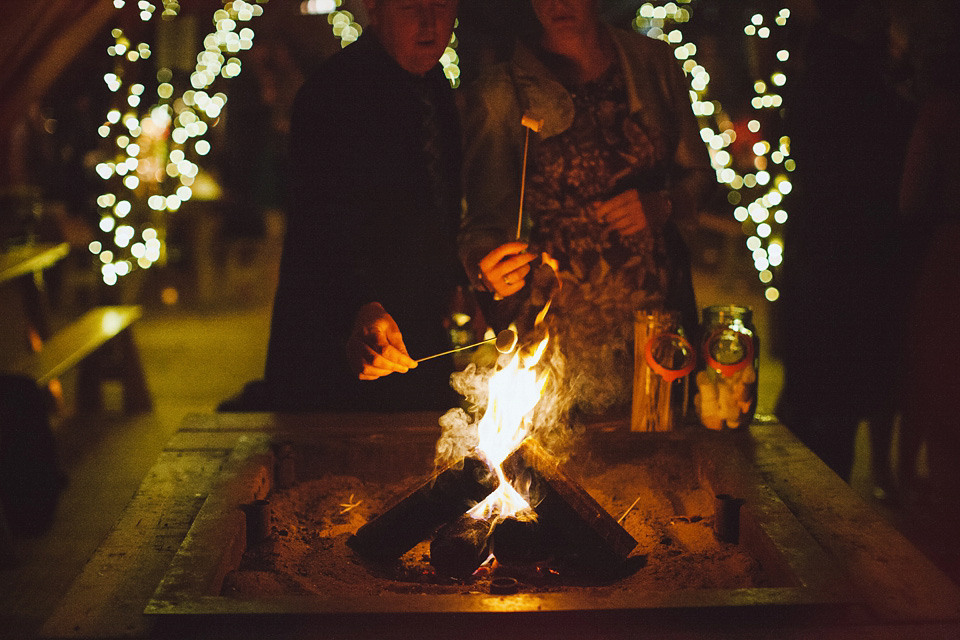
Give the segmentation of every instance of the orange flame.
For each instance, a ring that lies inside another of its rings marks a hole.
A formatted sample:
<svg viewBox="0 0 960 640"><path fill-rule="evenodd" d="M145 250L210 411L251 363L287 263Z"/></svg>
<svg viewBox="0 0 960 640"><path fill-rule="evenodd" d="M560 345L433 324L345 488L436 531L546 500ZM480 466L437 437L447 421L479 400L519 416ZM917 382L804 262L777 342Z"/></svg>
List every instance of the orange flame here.
<svg viewBox="0 0 960 640"><path fill-rule="evenodd" d="M562 282L559 277L559 262L551 256L545 252L543 252L541 257L542 263L551 267L557 280L558 288L562 286ZM544 320L552 302L552 297L546 303L539 313L537 315L535 321L535 326L539 326Z"/></svg>
<svg viewBox="0 0 960 640"><path fill-rule="evenodd" d="M499 488L469 512L473 517L487 519L495 515L509 516L529 506L527 502L506 479L500 466L505 458L529 435L530 429L529 417L539 401L549 376L545 373L538 373L536 369L549 341L548 335L529 353L517 352L503 368L492 375L489 382L488 402L485 413L478 423L478 441L477 449L496 472L500 481Z"/></svg>
<svg viewBox="0 0 960 640"><path fill-rule="evenodd" d="M559 262L551 256L545 252L543 252L541 258L543 263L553 268L555 274L558 274L559 270ZM558 281L559 283L559 276Z"/></svg>
<svg viewBox="0 0 960 640"><path fill-rule="evenodd" d="M549 375L546 371L537 372L537 367L549 343L549 332L531 349L519 349L504 367L490 376L487 407L477 426L479 443L475 449L485 457L490 467L494 469L499 479L499 487L483 501L470 510L469 514L475 518L488 519L495 516L509 516L529 507L527 501L506 479L501 466L505 458L531 433L531 415L542 397ZM557 275L558 262L543 252L542 257L543 263L549 265ZM536 317L535 327L542 323L550 307L550 299Z"/></svg>

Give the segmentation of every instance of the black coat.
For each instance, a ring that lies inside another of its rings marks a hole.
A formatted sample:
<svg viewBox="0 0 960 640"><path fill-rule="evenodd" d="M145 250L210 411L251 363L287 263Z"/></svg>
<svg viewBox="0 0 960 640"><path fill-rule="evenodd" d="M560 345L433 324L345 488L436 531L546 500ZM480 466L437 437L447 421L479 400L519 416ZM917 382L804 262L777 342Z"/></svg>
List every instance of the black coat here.
<svg viewBox="0 0 960 640"><path fill-rule="evenodd" d="M448 383L451 364L447 359L432 360L406 374L393 374L376 381L359 381L346 368L344 346L358 308L367 302L379 301L398 323L410 355L415 359L450 348L444 324L454 286L464 280L454 247L460 212L460 129L452 91L439 65L422 79L406 72L392 59L370 33L326 61L298 92L291 121L290 194L288 225L275 301L265 377L280 410L449 408L455 400ZM441 145L441 190L433 187L424 150L424 94L432 97Z"/></svg>

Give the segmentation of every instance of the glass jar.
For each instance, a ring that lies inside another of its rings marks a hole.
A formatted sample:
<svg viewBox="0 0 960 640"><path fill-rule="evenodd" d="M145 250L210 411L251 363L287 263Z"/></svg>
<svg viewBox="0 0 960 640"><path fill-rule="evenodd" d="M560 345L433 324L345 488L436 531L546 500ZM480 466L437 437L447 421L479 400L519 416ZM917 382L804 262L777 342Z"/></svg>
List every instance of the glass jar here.
<svg viewBox="0 0 960 640"><path fill-rule="evenodd" d="M759 339L752 321L752 310L748 307L732 305L717 305L704 308L701 326L700 352L702 365L696 376L695 410L702 425L713 430L736 429L750 424L755 414L757 403L759 353Z"/></svg>
<svg viewBox="0 0 960 640"><path fill-rule="evenodd" d="M669 431L687 415L690 377L696 363L695 349L684 335L679 314L675 312L641 310L635 313L634 372L631 424L631 431Z"/></svg>

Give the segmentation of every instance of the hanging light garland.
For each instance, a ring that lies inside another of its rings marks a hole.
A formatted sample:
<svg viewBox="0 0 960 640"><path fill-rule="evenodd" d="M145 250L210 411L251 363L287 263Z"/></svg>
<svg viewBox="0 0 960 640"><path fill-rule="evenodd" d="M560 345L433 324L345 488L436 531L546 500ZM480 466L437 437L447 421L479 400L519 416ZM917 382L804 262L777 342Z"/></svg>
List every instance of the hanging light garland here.
<svg viewBox="0 0 960 640"><path fill-rule="evenodd" d="M783 261L782 226L789 216L782 202L793 188L788 174L795 169L795 162L790 156L790 138L784 135L774 140L764 138L765 131L776 129L782 97L777 91L788 81L785 74L778 66L790 59L787 48L778 49L774 68L767 78L756 78L750 106L757 114L746 123L747 131L757 138L752 147L752 166L745 172L734 166L737 159L728 149L736 141L738 134L730 117L718 100L709 99L709 72L696 61L697 46L692 42L686 41L678 25L688 22L691 16L690 0L678 0L660 5L645 3L638 9L633 25L636 31L669 42L690 81L691 106L701 125L701 137L707 146L718 182L728 187L727 200L734 207L733 216L741 225L767 300L774 301L780 297L775 282L775 270ZM771 18L759 12L752 15L743 32L748 37L768 40L780 35L790 16L789 9L783 8Z"/></svg>
<svg viewBox="0 0 960 640"><path fill-rule="evenodd" d="M262 14L265 0L225 2L213 15L213 29L203 38L203 46L189 79L192 88L181 92L174 86L173 71L164 67L148 78L141 63L152 56L151 46L145 42L134 44L119 26L111 31L114 42L106 50L115 60L114 70L102 77L109 91L117 96L98 131L102 138L113 141L104 159L96 165L96 172L105 184L97 200L101 238L90 243L88 250L100 260L102 280L110 286L137 268L146 269L165 260L166 216L175 212L200 189L198 160L209 153L212 145L204 137L217 123L228 98L223 92L207 93L216 81L238 76L242 69L239 53L252 47L254 31L243 25ZM136 6L141 22L153 21L159 7L161 20L176 20L181 7L176 0L139 0ZM113 0L117 11L133 9L132 0Z"/></svg>
<svg viewBox="0 0 960 640"><path fill-rule="evenodd" d="M200 170L197 160L212 150L204 135L215 126L228 98L224 93L207 91L219 78L237 77L243 68L238 54L252 46L254 31L248 27L237 27L262 14L265 1L228 0L213 16L214 30L207 34L190 79L192 88L177 96L172 71L163 67L156 75L156 100L147 103L147 84L128 80L137 76L130 67L152 56L151 46L144 42L133 44L121 28L112 29L114 43L106 51L117 60L113 71L104 75L104 82L117 99L97 132L114 143L110 156L95 167L106 187L97 200L101 216L99 227L105 239L92 241L88 249L99 258L104 282L111 285L136 268L147 268L165 260L165 217L194 195ZM709 99L709 72L695 60L696 44L685 41L680 25L691 20L690 0L660 4L644 3L637 11L633 26L638 32L670 42L690 81L691 106L701 125L701 136L707 146L718 181L728 187L728 201L735 207L733 215L742 226L768 300L779 298L773 274L784 258L781 228L789 216L781 204L792 188L788 175L795 167L787 135L772 142L763 138L764 125L783 103L777 89L786 83L786 75L777 68L768 78L755 80L751 107L758 113L746 126L758 139L753 146L753 171L738 171L729 148L738 137L732 122L719 101ZM305 0L301 6L302 13L324 13L342 48L357 40L363 30L349 11L339 9L343 0ZM782 8L770 21L761 13L754 14L744 29L745 36L766 39L775 35L774 28L785 26L791 12ZM440 60L452 87L460 86L460 74L456 32ZM158 8L154 1L139 0L136 5L142 22L151 22ZM165 20L177 18L180 8L178 0L162 0L160 16ZM780 48L775 57L780 64L789 60L789 51ZM128 0L113 0L116 10L126 9Z"/></svg>

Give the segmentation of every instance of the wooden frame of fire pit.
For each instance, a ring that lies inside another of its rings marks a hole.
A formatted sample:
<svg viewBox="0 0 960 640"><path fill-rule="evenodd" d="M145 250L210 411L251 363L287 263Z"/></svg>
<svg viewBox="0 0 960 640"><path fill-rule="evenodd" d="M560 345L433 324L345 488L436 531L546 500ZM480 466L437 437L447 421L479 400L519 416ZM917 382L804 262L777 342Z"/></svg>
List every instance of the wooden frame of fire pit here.
<svg viewBox="0 0 960 640"><path fill-rule="evenodd" d="M779 586L759 588L628 592L583 588L574 593L519 593L512 595L469 594L439 595L382 594L374 597L304 596L263 597L248 601L219 595L225 574L237 566L245 548L245 524L240 506L269 494L273 481L274 458L270 446L278 441L292 441L295 447L345 446L360 459L400 442L424 445L424 472L429 471L431 446L438 431L431 425L384 432L377 427L357 425L348 428L279 433L249 433L238 440L220 473L219 486L208 494L185 538L144 612L150 616L247 616L252 615L345 616L360 615L537 614L600 611L646 613L679 610L791 609L834 608L851 600L851 593L828 557L780 499L763 482L729 434L691 432L691 446L700 461L701 480L715 493L731 494L745 501L741 518L740 542L763 564L765 575ZM621 430L604 433L598 430L590 435L601 450L605 442L616 449L625 437L636 440L677 436L658 434L634 434ZM351 465L342 453L335 464Z"/></svg>
<svg viewBox="0 0 960 640"><path fill-rule="evenodd" d="M882 516L776 421L757 421L744 432L707 440L703 446L732 446L740 451L736 459L762 478L762 493L773 492L782 504L772 503L771 509L787 508L804 529L842 574L843 582L835 585L843 611L806 605L818 595L830 600L829 576L805 586L758 592L726 593L728 606L699 607L709 594L647 594L646 609L612 608L629 603L610 601L608 609L521 611L517 596L482 598L473 611L418 613L413 602L403 613L375 615L321 611L319 615L251 615L255 610L203 594L181 604L172 583L157 593L190 531L197 531L200 508L212 510L214 490L234 463L270 438L280 439L284 433L322 433L324 438L353 438L358 450L350 455L363 456L382 444L384 433L436 438L438 413L368 414L333 414L203 413L188 416L164 448L115 525L61 599L39 634L41 638L63 640L131 640L295 639L332 637L382 640L418 638L513 639L556 637L634 640L638 637L700 638L724 636L783 640L927 637L960 637L960 589ZM272 602L271 610L287 612L304 601ZM206 558L196 557L198 567L224 555L222 550L208 549ZM717 487L737 494L737 486ZM802 606L788 604L792 595ZM785 606L764 603L779 599Z"/></svg>

